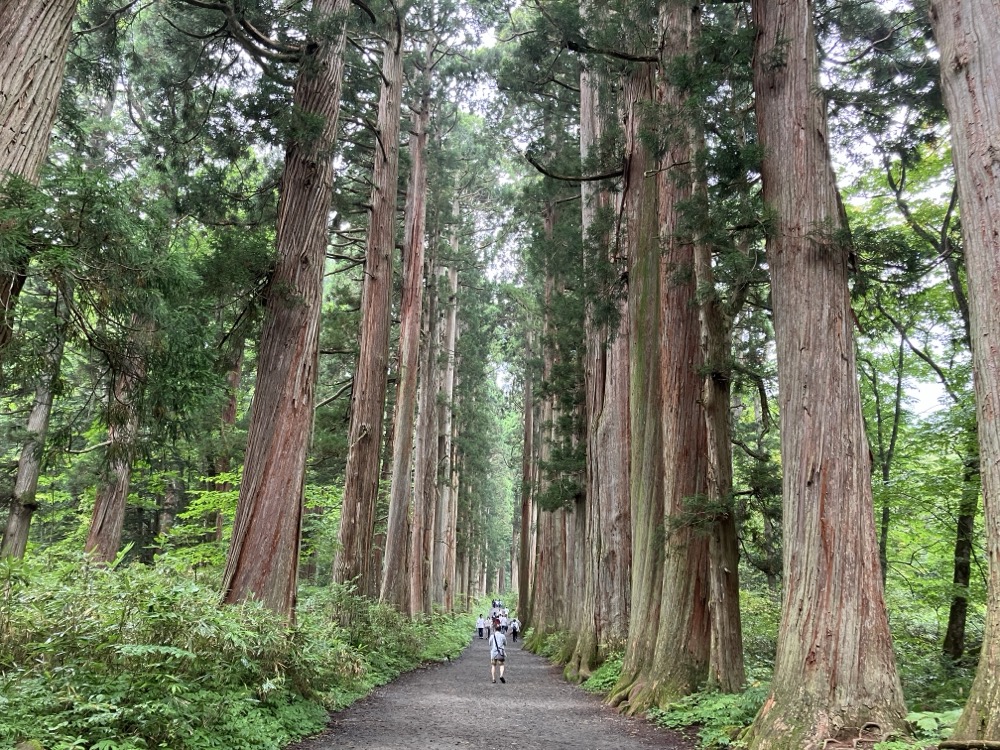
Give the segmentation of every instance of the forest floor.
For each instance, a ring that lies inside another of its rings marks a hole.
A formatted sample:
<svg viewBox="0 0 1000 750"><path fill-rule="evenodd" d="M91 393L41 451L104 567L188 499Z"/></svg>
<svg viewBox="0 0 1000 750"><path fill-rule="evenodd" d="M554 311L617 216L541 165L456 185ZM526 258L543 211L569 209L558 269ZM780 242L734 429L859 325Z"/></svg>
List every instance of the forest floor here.
<svg viewBox="0 0 1000 750"><path fill-rule="evenodd" d="M560 668L542 658L521 649L521 642L507 645L506 684L491 684L488 641L475 638L456 660L414 670L346 709L332 714L329 728L322 734L291 746L288 750L341 750L347 748L371 750L474 748L481 750L642 750L654 748L673 750L693 750L698 744L671 730L660 728L644 720L623 717L594 696L563 680Z"/></svg>

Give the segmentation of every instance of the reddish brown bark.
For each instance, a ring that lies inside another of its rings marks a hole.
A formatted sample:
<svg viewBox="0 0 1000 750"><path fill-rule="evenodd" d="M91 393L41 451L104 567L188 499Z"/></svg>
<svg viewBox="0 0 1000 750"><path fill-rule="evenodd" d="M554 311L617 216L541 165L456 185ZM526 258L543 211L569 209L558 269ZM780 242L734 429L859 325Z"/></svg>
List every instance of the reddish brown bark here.
<svg viewBox="0 0 1000 750"><path fill-rule="evenodd" d="M400 314L399 370L395 417L392 471L386 553L380 599L403 611L409 609L411 577L407 576L409 528L408 515L412 491L411 468L413 457L413 437L416 406L423 285L427 183L426 147L430 113L430 92L427 81L413 114L409 144L411 165L410 179L406 197L403 255L404 278ZM430 69L430 47L424 61L425 69Z"/></svg>
<svg viewBox="0 0 1000 750"><path fill-rule="evenodd" d="M12 176L34 184L46 157L51 133L55 119L77 0L6 0L0 6L0 29L4 32L0 48L0 127L0 188ZM27 276L29 257L27 250L20 256L14 258L11 267L0 268L0 351L6 348L12 337L16 303Z"/></svg>
<svg viewBox="0 0 1000 750"><path fill-rule="evenodd" d="M753 749L822 747L826 739L872 722L886 732L902 728L905 711L893 654L883 595L874 522L869 453L862 421L848 285L848 245L844 237L838 196L827 145L825 101L819 85L815 36L809 0L754 0L753 17L758 30L754 55L754 85L759 136L764 153L762 165L763 197L773 216L768 248L781 405L781 447L783 478L783 606L772 692L749 731L748 744Z"/></svg>
<svg viewBox="0 0 1000 750"><path fill-rule="evenodd" d="M391 298L393 282L392 259L395 241L400 116L402 88L402 23L400 19L389 35L384 51L378 121L378 141L373 172L372 208L366 253L359 355L353 390L349 442L338 549L334 564L334 580L343 583L355 581L365 594L373 596L378 592L365 589L372 581L372 548L378 492L391 320Z"/></svg>
<svg viewBox="0 0 1000 750"><path fill-rule="evenodd" d="M257 382L251 409L245 463L233 533L222 584L224 602L235 603L252 597L290 618L294 616L306 453L312 429L323 275L334 174L333 158L340 99L346 26L332 37L319 40L298 74L294 96L295 107L323 121L321 131L310 141L292 141L286 150L276 231L278 259L265 293L267 307L259 346ZM312 11L320 26L346 17L351 0L315 0Z"/></svg>
<svg viewBox="0 0 1000 750"><path fill-rule="evenodd" d="M96 489L95 502L85 547L95 561L106 563L115 559L121 546L122 533L140 422L139 403L146 374L146 348L149 344L153 329L150 321L137 314L132 314L132 336L126 347L119 371L115 375L108 395L108 446L103 470Z"/></svg>
<svg viewBox="0 0 1000 750"><path fill-rule="evenodd" d="M943 97L950 117L953 154L958 187L969 292L969 308L989 570L986 623L978 668L968 702L950 739L1000 741L1000 539L1000 415L997 405L1000 383L1000 262L996 249L1000 244L1000 162L996 153L1000 139L1000 63L994 41L1000 30L1000 7L990 0L957 0L947 3L931 0L931 18L940 52Z"/></svg>

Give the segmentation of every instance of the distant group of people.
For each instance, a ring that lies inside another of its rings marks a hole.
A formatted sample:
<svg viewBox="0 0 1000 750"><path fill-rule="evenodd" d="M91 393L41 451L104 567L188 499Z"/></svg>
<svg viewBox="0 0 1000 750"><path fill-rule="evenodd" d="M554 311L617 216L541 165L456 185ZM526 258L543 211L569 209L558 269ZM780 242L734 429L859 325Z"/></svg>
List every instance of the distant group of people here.
<svg viewBox="0 0 1000 750"><path fill-rule="evenodd" d="M479 639L489 639L490 643L491 682L496 683L498 671L501 684L505 682L505 667L507 634L510 633L512 642L516 642L521 630L521 623L517 617L511 617L509 611L499 599L492 600L489 618L479 615L476 625Z"/></svg>

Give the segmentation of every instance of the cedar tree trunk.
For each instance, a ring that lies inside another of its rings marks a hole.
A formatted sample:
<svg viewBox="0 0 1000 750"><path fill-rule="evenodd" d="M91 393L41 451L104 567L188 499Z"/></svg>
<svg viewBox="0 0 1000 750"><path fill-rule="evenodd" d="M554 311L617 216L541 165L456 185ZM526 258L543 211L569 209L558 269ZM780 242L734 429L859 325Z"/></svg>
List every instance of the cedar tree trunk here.
<svg viewBox="0 0 1000 750"><path fill-rule="evenodd" d="M290 619L294 617L306 454L312 430L323 276L334 175L334 154L346 37L346 24L334 37L319 39L299 71L294 94L295 107L323 122L320 131L309 141L292 141L286 149L276 229L277 263L264 293L267 307L259 345L256 387L250 411L246 455L235 521L222 583L223 601L233 604L253 597ZM312 13L322 26L346 17L351 0L315 0Z"/></svg>
<svg viewBox="0 0 1000 750"><path fill-rule="evenodd" d="M957 0L947 3L931 0L931 17L940 53L944 101L950 117L952 141L962 219L962 229L968 281L972 346L989 571L987 610L983 646L976 675L966 707L950 739L1000 741L1000 461L1000 416L997 402L1000 397L1000 259L997 250L1000 245L1000 155L1000 60L994 42L1000 32L1000 7L995 0Z"/></svg>
<svg viewBox="0 0 1000 750"><path fill-rule="evenodd" d="M873 722L885 733L902 728L905 711L892 649L878 560L868 448L862 418L848 285L848 245L827 145L825 101L819 86L816 43L809 0L753 0L753 16L757 31L753 73L759 136L763 151L763 199L774 217L768 243L780 396L783 515L783 606L771 693L748 732L751 749L824 747L825 740Z"/></svg>
<svg viewBox="0 0 1000 750"><path fill-rule="evenodd" d="M430 92L426 80L420 100L412 115L413 127L409 141L411 169L406 201L403 253L404 276L400 315L399 369L395 417L389 514L387 527L385 560L380 600L394 606L401 611L408 611L410 604L409 580L407 574L409 529L408 516L412 492L411 465L413 458L413 437L416 406L423 285L427 181L426 149L430 112ZM425 67L430 67L430 53L425 58Z"/></svg>
<svg viewBox="0 0 1000 750"><path fill-rule="evenodd" d="M623 96L626 165L625 188L622 196L628 258L630 457L630 488L632 543L631 601L628 633L621 676L609 696L609 703L631 711L630 696L646 689L644 669L655 649L658 638L664 550L663 538L664 492L662 424L660 314L660 247L657 234L657 188L655 175L647 175L654 164L641 135L648 125L644 114L653 99L653 68L646 63L636 67L626 79Z"/></svg>
<svg viewBox="0 0 1000 750"><path fill-rule="evenodd" d="M36 185L47 151L56 115L77 0L5 0L0 5L0 29L3 35L0 45L0 174L0 190L11 176ZM29 257L27 249L13 257L10 266L0 268L0 353L6 348L12 337L16 303L27 276Z"/></svg>
<svg viewBox="0 0 1000 750"><path fill-rule="evenodd" d="M355 581L364 595L375 595L366 587L372 582L373 546L387 384L393 279L392 260L395 242L400 118L403 74L402 61L402 22L399 16L387 39L384 51L378 121L378 141L373 172L372 209L366 250L359 355L354 383L339 542L334 564L334 580L343 583Z"/></svg>

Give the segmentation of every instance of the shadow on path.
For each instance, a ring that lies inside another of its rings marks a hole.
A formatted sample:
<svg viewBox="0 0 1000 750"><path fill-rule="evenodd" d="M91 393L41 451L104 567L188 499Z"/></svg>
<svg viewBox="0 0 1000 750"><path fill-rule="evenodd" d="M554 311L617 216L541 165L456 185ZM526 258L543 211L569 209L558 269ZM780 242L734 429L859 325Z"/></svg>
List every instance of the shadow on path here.
<svg viewBox="0 0 1000 750"><path fill-rule="evenodd" d="M581 689L563 681L560 670L545 659L521 649L521 642L507 645L507 684L490 683L489 643L476 637L456 660L412 671L348 708L331 715L331 726L321 735L292 746L295 750L376 750L466 748L484 750L639 750L651 748L691 750L697 745L678 734L637 719L624 718Z"/></svg>

